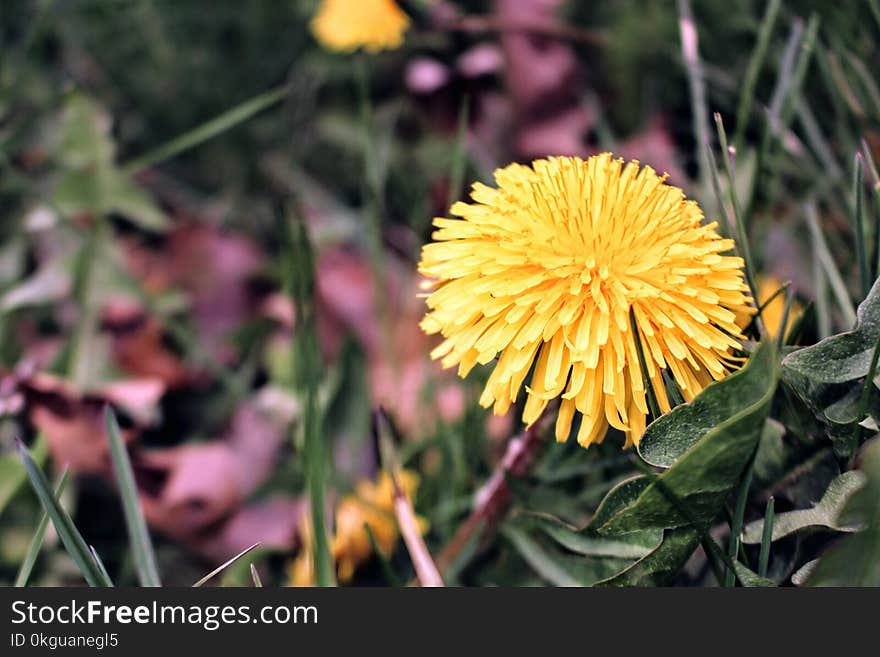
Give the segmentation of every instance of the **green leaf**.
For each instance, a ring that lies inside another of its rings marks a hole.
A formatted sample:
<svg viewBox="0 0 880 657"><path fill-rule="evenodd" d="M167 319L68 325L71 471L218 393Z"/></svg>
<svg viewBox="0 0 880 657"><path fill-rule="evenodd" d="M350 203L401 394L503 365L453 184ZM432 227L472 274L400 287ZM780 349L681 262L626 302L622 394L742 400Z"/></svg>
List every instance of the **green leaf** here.
<svg viewBox="0 0 880 657"><path fill-rule="evenodd" d="M533 538L525 530L508 522L501 530L502 534L528 565L546 581L557 586L573 587L590 585L617 572L627 564L628 560L613 558L595 558L566 554Z"/></svg>
<svg viewBox="0 0 880 657"><path fill-rule="evenodd" d="M771 580L757 574L739 561L734 560L723 552L711 537L707 537L703 542L704 548L708 550L716 560L723 562L726 567L731 571L744 587L775 587L776 583Z"/></svg>
<svg viewBox="0 0 880 657"><path fill-rule="evenodd" d="M856 533L841 540L824 553L806 577L806 586L880 586L880 490L880 439L875 439L865 445L862 452L860 470L864 474L865 484L848 501L839 516L839 520L848 524L856 522L862 523L865 527Z"/></svg>
<svg viewBox="0 0 880 657"><path fill-rule="evenodd" d="M132 468L126 447L121 437L118 422L111 408L107 406L105 410L105 427L110 446L110 453L123 505L123 509L134 563L141 585L145 587L157 587L161 586L154 550L139 501Z"/></svg>
<svg viewBox="0 0 880 657"><path fill-rule="evenodd" d="M880 333L880 279L874 284L865 300L858 306L856 325L852 330L826 338L814 345L797 350L785 357L782 362L782 377L812 409L819 410L829 404L828 395L833 385L848 383L867 376L876 342Z"/></svg>
<svg viewBox="0 0 880 657"><path fill-rule="evenodd" d="M771 541L776 541L800 530L822 528L845 532L857 531L858 527L841 521L840 515L850 498L865 485L865 476L859 471L850 471L842 474L832 481L822 498L813 508L791 511L775 515ZM746 526L742 539L745 544L757 544L761 543L765 520L759 519Z"/></svg>
<svg viewBox="0 0 880 657"><path fill-rule="evenodd" d="M677 459L665 473L651 480L635 501L599 524L591 523L602 535L614 535L653 528L670 529L695 525L702 532L720 510L727 496L736 485L755 451L770 408L778 377L774 344L761 343L741 372L709 386L692 403L674 408L658 426L659 420L648 427L643 440L648 439L652 445L650 458L667 464L667 455L678 454ZM694 408L705 409L716 421L711 427L694 416ZM696 432L695 439L680 433L678 418L682 418L681 424Z"/></svg>
<svg viewBox="0 0 880 657"><path fill-rule="evenodd" d="M815 559L807 562L791 575L791 581L796 586L804 586L808 580L819 561L819 559Z"/></svg>
<svg viewBox="0 0 880 657"><path fill-rule="evenodd" d="M646 430L638 446L639 456L648 463L658 467L669 468L690 448L715 428L745 408L757 405L767 393L766 387L760 383L761 372L755 370L755 364L750 362L749 366L743 368L720 381L709 386L690 403L680 406L653 422ZM760 365L765 373L769 373L775 366L763 358Z"/></svg>
<svg viewBox="0 0 880 657"><path fill-rule="evenodd" d="M28 477L20 458L15 454L0 455L0 512L2 512ZM44 462L48 451L48 447L45 438L40 434L35 441L32 452L32 457L40 466Z"/></svg>
<svg viewBox="0 0 880 657"><path fill-rule="evenodd" d="M604 524L619 512L633 504L651 483L651 477L640 475L621 482L612 488L601 501L590 523L590 527L598 527Z"/></svg>
<svg viewBox="0 0 880 657"><path fill-rule="evenodd" d="M160 231L168 227L168 219L147 194L131 180L130 175L122 171L115 162L116 147L111 134L112 120L99 105L84 94L74 93L69 96L62 113L55 156L62 173L54 188L51 205L65 216L87 213L100 215L117 212L146 230Z"/></svg>
<svg viewBox="0 0 880 657"><path fill-rule="evenodd" d="M294 305L300 328L294 333L293 354L295 360L293 370L295 388L302 400L302 415L301 426L314 549L313 555L316 581L319 586L335 586L335 570L331 554L325 517L329 459L325 451L324 412L319 397L319 386L324 376L317 336L314 299L314 260L312 247L305 224L301 219L279 213L278 225L281 236L284 286Z"/></svg>
<svg viewBox="0 0 880 657"><path fill-rule="evenodd" d="M627 559L637 559L645 556L658 546L662 538L662 530L647 530L643 532L632 532L620 538L611 538L600 536L584 528L577 528L555 517L543 514L528 514L523 517L524 524L539 530L568 551L587 556Z"/></svg>
<svg viewBox="0 0 880 657"><path fill-rule="evenodd" d="M661 543L647 555L613 576L596 583L596 586L619 586L623 587L640 586L656 586L668 583L679 571L681 567L701 542L702 531L692 527L680 527L665 531Z"/></svg>
<svg viewBox="0 0 880 657"><path fill-rule="evenodd" d="M28 451L18 439L16 444L30 482L44 509L50 517L65 548L90 586L112 586L112 583L95 561L89 548L68 514L58 501L43 473L31 457Z"/></svg>
<svg viewBox="0 0 880 657"><path fill-rule="evenodd" d="M674 576L700 543L707 528L719 512L728 494L736 486L756 449L765 426L778 379L775 345L762 342L742 370L706 388L693 402L678 407L649 426L640 444L640 453L649 463L669 468L660 476L639 476L623 481L609 491L586 529L578 530L557 520L541 519L540 529L568 551L593 556L637 556L636 560L617 573L595 582L603 586L639 586L664 584ZM730 564L743 586L774 584L738 564ZM720 559L729 561L722 553Z"/></svg>
<svg viewBox="0 0 880 657"><path fill-rule="evenodd" d="M21 565L15 581L15 587L24 587L29 579L34 566L41 550L49 520L48 514L44 511L33 536L24 560ZM60 499L66 486L68 480L69 470L65 468L55 488L54 494L56 499Z"/></svg>
<svg viewBox="0 0 880 657"><path fill-rule="evenodd" d="M559 586L576 587L581 585L577 579L544 551L538 543L534 541L523 531L507 527L501 532L511 543L523 559L543 578L552 584Z"/></svg>
<svg viewBox="0 0 880 657"><path fill-rule="evenodd" d="M168 228L168 217L157 207L148 194L108 162L104 166L93 170L75 170L65 172L57 184L53 198L53 204L65 217L81 213L93 213L100 214L115 213L123 216L144 229L158 232Z"/></svg>
<svg viewBox="0 0 880 657"><path fill-rule="evenodd" d="M112 582L108 573L98 553L94 547L90 545L89 548L91 555L103 578L108 582L110 582L109 586L112 586Z"/></svg>

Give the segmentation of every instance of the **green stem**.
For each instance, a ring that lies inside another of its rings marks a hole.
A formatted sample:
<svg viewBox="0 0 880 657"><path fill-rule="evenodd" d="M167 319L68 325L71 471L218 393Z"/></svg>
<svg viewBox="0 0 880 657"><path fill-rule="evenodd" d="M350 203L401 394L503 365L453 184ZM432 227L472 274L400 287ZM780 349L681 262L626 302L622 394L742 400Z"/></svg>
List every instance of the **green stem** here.
<svg viewBox="0 0 880 657"><path fill-rule="evenodd" d="M363 182L361 191L362 195L367 238L372 268L375 301L380 324L385 354L390 357L392 349L391 338L391 326L384 274L386 270L381 218L384 206L383 177L376 159L374 144L374 122L370 91L369 63L365 55L354 56L356 85L362 141L362 150Z"/></svg>
<svg viewBox="0 0 880 657"><path fill-rule="evenodd" d="M323 419L318 389L323 369L315 324L314 293L314 267L311 247L304 223L300 220L291 222L286 214L279 212L279 230L284 244L282 253L285 284L295 306L297 322L292 350L294 378L294 385L302 400L302 426L307 485L314 542L314 555L316 582L319 586L331 586L335 584L334 568L330 550L325 513L328 460L324 450Z"/></svg>
<svg viewBox="0 0 880 657"><path fill-rule="evenodd" d="M861 153L856 153L854 168L853 185L856 246L862 291L862 298L866 298L870 290L872 282L868 264L869 250L865 234L863 211L863 169Z"/></svg>
<svg viewBox="0 0 880 657"><path fill-rule="evenodd" d="M656 394L650 377L638 327L636 321L633 308L630 306L630 324L636 346L642 378L643 378L647 396L648 405L652 415L652 419L658 418L661 414Z"/></svg>
<svg viewBox="0 0 880 657"><path fill-rule="evenodd" d="M876 374L878 363L878 357L880 357L880 336L877 337L874 348L868 371L861 391L856 422L854 427L852 439L853 453L858 446L861 437L862 427L860 423L865 419L867 412L870 395L875 386L874 381Z"/></svg>
<svg viewBox="0 0 880 657"><path fill-rule="evenodd" d="M770 551L772 540L772 535L775 513L775 502L773 497L769 498L766 508L760 549L758 574L762 577L766 577L769 563Z"/></svg>
<svg viewBox="0 0 880 657"><path fill-rule="evenodd" d="M88 383L89 374L88 367L91 361L87 352L97 328L98 316L98 308L92 293L96 263L99 259L107 227L107 219L102 215L97 215L77 258L73 280L72 296L76 303L79 313L76 324L59 368L60 372L82 388Z"/></svg>
<svg viewBox="0 0 880 657"><path fill-rule="evenodd" d="M733 163L735 156L735 151L731 151L729 147L723 121L719 113L714 113L715 121L720 144L725 171L728 181L729 197L733 208L737 237L737 247L741 254L745 265L745 275L747 283L752 295L753 303L757 306L759 299L754 266L745 224L745 220L741 210L737 193ZM762 320L758 319L757 326L762 337L766 335Z"/></svg>
<svg viewBox="0 0 880 657"><path fill-rule="evenodd" d="M122 169L125 174L132 175L157 164L201 144L241 123L285 98L292 87L286 84L254 97L240 104L191 130L168 141L123 165Z"/></svg>
<svg viewBox="0 0 880 657"><path fill-rule="evenodd" d="M740 545L740 537L742 530L745 511L748 498L748 494L753 476L754 455L748 465L743 477L737 497L736 505L730 528L730 539L728 547L728 556L731 562L736 561ZM725 581L725 586L730 587L734 586L735 582L735 573L732 568L728 568L726 572Z"/></svg>

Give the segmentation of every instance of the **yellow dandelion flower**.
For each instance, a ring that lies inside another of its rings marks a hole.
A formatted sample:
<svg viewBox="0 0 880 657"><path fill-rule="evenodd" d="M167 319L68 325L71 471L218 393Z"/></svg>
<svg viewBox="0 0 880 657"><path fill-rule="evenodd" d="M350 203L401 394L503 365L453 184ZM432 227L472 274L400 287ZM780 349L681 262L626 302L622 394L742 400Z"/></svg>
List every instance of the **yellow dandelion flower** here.
<svg viewBox="0 0 880 657"><path fill-rule="evenodd" d="M644 351L646 368L661 411L670 411L661 372L665 369L675 379L686 401L738 366L733 354L742 339L736 313L750 311L742 258L722 254L734 248L734 241L719 237L716 223L703 224L701 208L652 169L604 154L588 158L556 157L534 161L531 167L514 163L495 172L496 189L476 182L470 195L474 203L455 203L450 212L461 219L435 218L434 242L424 246L419 271L432 280L426 282L428 312L421 323L425 332L446 338L430 355L447 367L457 364L462 378L477 364L487 364L498 356L479 403L503 415L515 401L530 371L522 420L529 426L537 420L551 399L562 397L556 424L556 439L566 441L576 412L582 416L577 438L582 447L602 440L609 426L625 432L627 445L638 442L644 430L648 411L645 388L629 315L632 311Z"/></svg>
<svg viewBox="0 0 880 657"><path fill-rule="evenodd" d="M390 475L383 471L376 482L365 480L358 483L354 494L344 497L337 507L335 515L335 531L331 541L331 554L336 564L338 580L342 583L350 582L357 568L368 560L372 553L372 546L364 525L368 525L374 536L377 546L384 556L389 556L400 538L399 530L394 513L394 490ZM302 544L300 553L290 566L289 573L291 584L295 586L310 586L314 584L313 549L311 519L307 514L303 519L300 533ZM407 497L412 497L418 487L419 479L416 473L402 470L398 479ZM424 532L427 527L427 522L419 517L420 529Z"/></svg>
<svg viewBox="0 0 880 657"><path fill-rule="evenodd" d="M783 328L782 324L786 300L786 296L784 292L777 295L762 309L761 316L769 337L775 338ZM765 304L784 284L772 276L757 276L757 294L759 298L759 305ZM789 312L789 326L799 318L802 312L802 308L797 302L793 302Z"/></svg>
<svg viewBox="0 0 880 657"><path fill-rule="evenodd" d="M326 48L333 51L350 52L362 47L370 53L388 49L395 49L401 45L410 21L406 13L392 0L323 0L316 14L311 21L311 30L316 39Z"/></svg>

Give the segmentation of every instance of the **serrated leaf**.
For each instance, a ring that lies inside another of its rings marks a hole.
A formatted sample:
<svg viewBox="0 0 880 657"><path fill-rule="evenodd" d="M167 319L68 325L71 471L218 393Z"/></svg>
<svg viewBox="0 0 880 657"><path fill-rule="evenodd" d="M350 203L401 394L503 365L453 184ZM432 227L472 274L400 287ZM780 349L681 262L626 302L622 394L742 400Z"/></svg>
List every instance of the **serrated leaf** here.
<svg viewBox="0 0 880 657"><path fill-rule="evenodd" d="M809 561L802 566L795 572L791 576L792 583L796 586L801 586L805 585L819 561L819 559L815 559L810 561Z"/></svg>
<svg viewBox="0 0 880 657"><path fill-rule="evenodd" d="M857 531L858 527L841 521L840 515L846 504L855 492L861 489L865 482L864 474L857 471L850 471L842 474L833 480L820 501L812 509L803 509L776 514L773 522L772 541L776 541L798 531L806 529L828 529L845 532ZM747 525L744 531L742 541L747 544L757 544L761 542L764 524L764 520L760 519Z"/></svg>
<svg viewBox="0 0 880 657"><path fill-rule="evenodd" d="M628 564L628 559L586 557L579 555L566 554L531 537L527 532L509 523L502 529L502 533L522 559L543 579L557 586L573 587L590 585L617 572Z"/></svg>
<svg viewBox="0 0 880 657"><path fill-rule="evenodd" d="M123 171L115 162L116 146L112 138L110 117L98 104L83 94L74 93L69 96L62 112L55 154L61 173L54 187L52 206L66 216L82 213L100 214L119 213L145 230L160 231L168 227L168 218L146 193L132 181L130 174Z"/></svg>
<svg viewBox="0 0 880 657"><path fill-rule="evenodd" d="M600 527L618 513L635 502L649 485L651 481L650 477L640 475L621 482L612 488L601 501L590 523L590 527Z"/></svg>
<svg viewBox="0 0 880 657"><path fill-rule="evenodd" d="M567 569L563 567L523 531L508 527L501 532L510 542L523 559L543 578L556 586L569 587L574 587L582 585Z"/></svg>
<svg viewBox="0 0 880 657"><path fill-rule="evenodd" d="M544 514L529 514L523 517L523 523L531 529L536 528L552 539L555 543L571 552L591 557L610 557L624 559L637 559L645 556L658 546L662 538L662 530L647 530L643 532L633 532L620 538L602 537L587 529L574 527L558 518Z"/></svg>
<svg viewBox="0 0 880 657"><path fill-rule="evenodd" d="M665 531L661 542L658 547L620 572L609 578L599 581L594 585L599 587L612 586L626 587L635 586L657 586L665 584L674 576L700 543L703 531L690 527L680 527Z"/></svg>
<svg viewBox="0 0 880 657"><path fill-rule="evenodd" d="M690 403L682 405L653 422L646 430L638 446L639 456L648 463L658 467L669 468L690 448L712 430L745 408L758 404L766 393L766 388L758 384L755 364L750 362L748 366L709 386ZM768 373L772 367L771 363L761 360Z"/></svg>
<svg viewBox="0 0 880 657"><path fill-rule="evenodd" d="M658 445L653 448L653 455L676 454L685 441L692 443L663 474L651 480L635 501L599 524L590 524L602 535L614 535L653 528L668 529L695 525L701 532L717 514L727 496L737 483L756 448L770 408L778 377L774 345L762 342L735 380L730 377L708 387L690 404L677 407L668 415L668 419L655 430L651 440L660 443L667 439L675 445L667 448ZM692 418L694 406L701 408L726 409L727 416L715 415L717 423L710 427ZM678 432L677 416L686 416L685 425L703 431L694 440L686 439ZM729 394L727 385L730 381L736 395ZM720 399L706 401L704 396Z"/></svg>
<svg viewBox="0 0 880 657"><path fill-rule="evenodd" d="M682 565L690 556L701 542L702 532L691 526L665 531L661 543L647 555L612 577L596 582L595 586L603 587L644 586L654 586L666 584L678 573ZM759 575L738 561L732 562L710 538L705 544L710 549L717 560L723 562L734 571L736 577L743 587L775 587L776 583L769 579Z"/></svg>
<svg viewBox="0 0 880 657"><path fill-rule="evenodd" d="M670 580L694 551L731 490L735 487L755 450L765 428L779 373L774 346L769 343L760 345L740 372L706 388L692 403L677 407L664 420L653 423L648 430L652 433L648 450L652 464L668 466L667 472L657 477L639 476L621 482L606 495L587 528L578 532L560 523L549 532L558 543L575 552L609 549L610 544L601 545L596 540L613 538L628 545L626 551L648 550L621 571L595 583L602 586L642 586L663 584ZM773 586L773 582L757 575L741 564L731 564L743 586Z"/></svg>
<svg viewBox="0 0 880 657"><path fill-rule="evenodd" d="M785 469L791 454L784 441L785 431L784 425L770 417L765 423L761 436L753 467L753 478L759 482L771 482L776 480Z"/></svg>
<svg viewBox="0 0 880 657"><path fill-rule="evenodd" d="M880 279L877 279L863 302L858 307L856 324L852 330L826 338L814 345L800 349L786 356L782 362L782 377L806 403L816 410L828 405L827 396L832 386L851 382L865 377L868 373L873 352L880 330Z"/></svg>
<svg viewBox="0 0 880 657"><path fill-rule="evenodd" d="M848 501L839 515L840 520L847 523L863 522L863 529L841 540L824 553L806 577L806 586L880 586L880 490L880 439L874 439L863 448L860 470L864 475L865 483Z"/></svg>

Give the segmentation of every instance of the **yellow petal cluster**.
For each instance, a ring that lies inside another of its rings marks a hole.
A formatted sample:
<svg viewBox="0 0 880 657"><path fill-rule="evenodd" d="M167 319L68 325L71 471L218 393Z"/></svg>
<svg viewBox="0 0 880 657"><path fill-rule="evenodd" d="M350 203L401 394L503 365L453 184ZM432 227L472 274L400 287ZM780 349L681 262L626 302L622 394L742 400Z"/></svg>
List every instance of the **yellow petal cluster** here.
<svg viewBox="0 0 880 657"><path fill-rule="evenodd" d="M522 420L529 426L537 420L551 399L561 397L555 438L567 440L576 414L581 415L577 439L583 447L603 439L610 425L625 433L627 446L640 440L649 410L631 318L637 327L649 377L662 413L671 410L662 373L667 371L687 401L738 366L734 353L743 339L736 315L752 312L741 258L724 254L734 248L733 240L720 237L716 223L704 223L700 207L653 170L605 153L588 158L554 157L534 161L531 166L512 164L495 172L495 187L474 183L470 203L456 202L449 211L459 219L435 218L434 242L424 245L419 270L426 278L428 312L421 323L425 332L446 338L431 352L446 368L457 364L462 378L476 365L496 361L479 402L502 415L516 402L528 376Z"/></svg>
<svg viewBox="0 0 880 657"><path fill-rule="evenodd" d="M392 0L323 0L310 25L313 35L326 49L343 52L351 52L359 48L363 48L370 53L399 47L402 43L410 21L406 13Z"/></svg>
<svg viewBox="0 0 880 657"><path fill-rule="evenodd" d="M338 582L345 583L350 582L357 568L372 556L372 546L364 525L368 525L374 536L377 546L384 556L390 556L399 538L399 530L393 510L394 490L392 479L387 472L382 472L376 482L365 480L358 483L354 494L342 498L335 512L335 529L331 542L331 554L336 564ZM302 549L290 567L290 578L292 586L310 586L314 584L313 536L311 518L307 515L302 519L301 532ZM411 471L402 471L399 476L399 484L409 499L416 493L419 481L418 475ZM426 521L419 519L422 531L426 529Z"/></svg>

